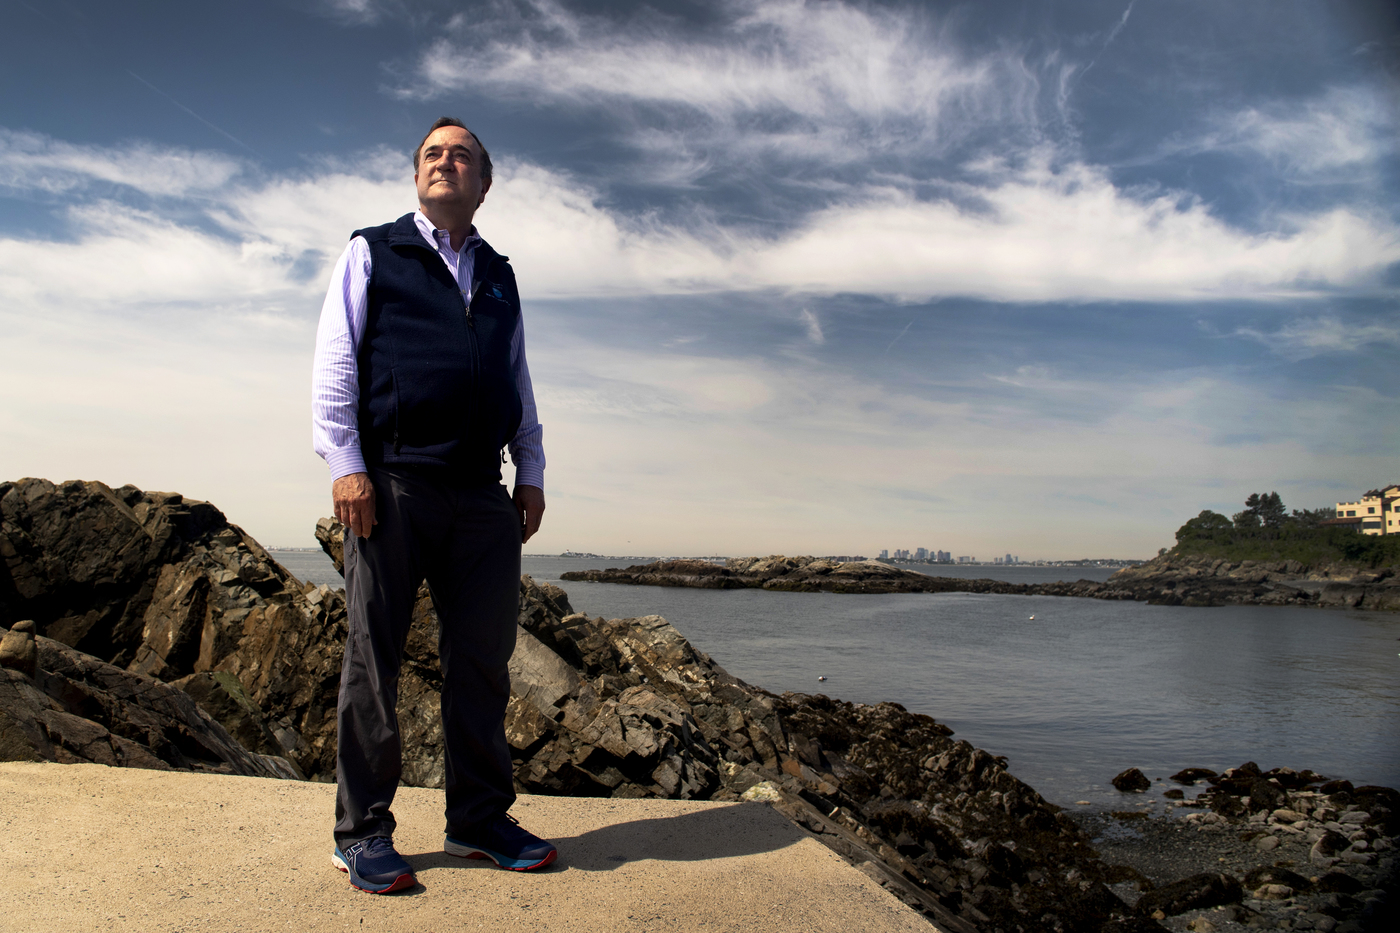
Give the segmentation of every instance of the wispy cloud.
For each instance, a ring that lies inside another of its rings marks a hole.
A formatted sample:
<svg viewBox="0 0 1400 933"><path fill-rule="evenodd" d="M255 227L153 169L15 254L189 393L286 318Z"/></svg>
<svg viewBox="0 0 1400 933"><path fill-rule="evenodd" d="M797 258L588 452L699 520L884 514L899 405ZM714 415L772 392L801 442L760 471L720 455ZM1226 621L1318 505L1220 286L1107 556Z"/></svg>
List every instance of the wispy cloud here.
<svg viewBox="0 0 1400 933"><path fill-rule="evenodd" d="M219 152L189 150L138 142L115 146L79 145L38 134L10 130L0 127L0 185L11 189L57 193L74 191L100 183L124 186L148 195L176 197L222 189L245 169L241 161Z"/></svg>
<svg viewBox="0 0 1400 933"><path fill-rule="evenodd" d="M734 0L721 4L723 23L716 29L681 33L653 17L631 22L574 13L549 0L522 4L525 14L464 20L462 40L440 40L423 53L415 79L402 93L415 96L457 93L469 89L530 103L607 108L614 118L629 113L634 144L655 146L657 130L730 163L759 153L841 164L857 162L875 152L919 152L942 150L981 126L1024 122L1038 84L1013 53L967 57L930 15L918 11L792 0Z"/></svg>
<svg viewBox="0 0 1400 933"><path fill-rule="evenodd" d="M1282 101L1249 108L1218 118L1218 127L1196 144L1199 149L1224 149L1259 154L1293 179L1359 181L1381 159L1397 152L1396 136L1400 129L1393 101L1385 99L1381 91L1367 86L1331 87L1320 94L1304 101Z"/></svg>
<svg viewBox="0 0 1400 933"><path fill-rule="evenodd" d="M1095 58L1077 72L1080 79L1092 69L1102 55L1115 40L1127 25L1136 0L1130 0L1120 17L1114 24L1103 41Z"/></svg>
<svg viewBox="0 0 1400 933"><path fill-rule="evenodd" d="M358 25L366 25L378 22L384 13L382 0L315 0L316 5L327 15L338 21Z"/></svg>
<svg viewBox="0 0 1400 933"><path fill-rule="evenodd" d="M1370 345L1383 344L1400 347L1400 325L1393 322L1349 323L1335 316L1299 318L1271 331L1248 327L1236 328L1234 335L1259 342L1284 358L1296 360L1327 354L1353 354Z"/></svg>

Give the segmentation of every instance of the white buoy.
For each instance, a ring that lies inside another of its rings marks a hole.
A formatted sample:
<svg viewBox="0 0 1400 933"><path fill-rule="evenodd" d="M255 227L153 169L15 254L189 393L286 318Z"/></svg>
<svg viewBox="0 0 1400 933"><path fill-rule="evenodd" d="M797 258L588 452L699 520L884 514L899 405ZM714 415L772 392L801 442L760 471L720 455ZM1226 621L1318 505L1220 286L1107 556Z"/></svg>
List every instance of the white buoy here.
<svg viewBox="0 0 1400 933"><path fill-rule="evenodd" d="M827 680L826 676L822 675L817 678L819 682L824 682Z"/></svg>
<svg viewBox="0 0 1400 933"><path fill-rule="evenodd" d="M1031 615L1029 618L1029 620L1034 621L1036 617L1034 616L1036 615Z"/></svg>

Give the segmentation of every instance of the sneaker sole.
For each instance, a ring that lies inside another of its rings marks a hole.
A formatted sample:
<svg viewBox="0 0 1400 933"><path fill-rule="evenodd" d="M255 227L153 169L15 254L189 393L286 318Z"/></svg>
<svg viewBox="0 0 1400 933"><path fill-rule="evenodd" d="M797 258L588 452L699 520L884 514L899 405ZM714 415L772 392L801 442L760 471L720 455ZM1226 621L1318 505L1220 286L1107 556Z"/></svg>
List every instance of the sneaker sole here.
<svg viewBox="0 0 1400 933"><path fill-rule="evenodd" d="M557 849L552 849L542 858L534 860L514 859L488 849L471 846L448 839L443 849L447 854L468 859L489 859L503 869L517 871L528 871L545 867L553 863L557 857Z"/></svg>
<svg viewBox="0 0 1400 933"><path fill-rule="evenodd" d="M415 877L411 872L399 876L391 882L381 885L376 885L359 878L350 871L347 863L343 860L338 852L333 852L331 859L334 867L350 876L350 887L365 893L376 894L387 894L413 886L417 882Z"/></svg>

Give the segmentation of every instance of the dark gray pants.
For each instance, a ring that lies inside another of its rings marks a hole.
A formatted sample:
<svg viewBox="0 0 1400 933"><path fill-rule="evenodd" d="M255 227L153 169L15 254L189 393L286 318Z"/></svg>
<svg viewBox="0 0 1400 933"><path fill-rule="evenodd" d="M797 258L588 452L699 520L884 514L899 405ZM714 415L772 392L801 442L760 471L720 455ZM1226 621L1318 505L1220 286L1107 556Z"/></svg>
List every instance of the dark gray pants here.
<svg viewBox="0 0 1400 933"><path fill-rule="evenodd" d="M338 703L337 799L335 837L341 846L375 836L391 836L396 826L390 807L401 775L402 749L396 710L400 667L418 585L426 578L438 616L445 760L447 833L457 835L509 808L515 800L510 754L504 732L504 714L511 690L507 665L514 648L518 608L521 546L519 516L503 485L461 486L432 471L413 468L379 468L370 470L378 522L368 540L347 535L344 560L349 628Z"/></svg>

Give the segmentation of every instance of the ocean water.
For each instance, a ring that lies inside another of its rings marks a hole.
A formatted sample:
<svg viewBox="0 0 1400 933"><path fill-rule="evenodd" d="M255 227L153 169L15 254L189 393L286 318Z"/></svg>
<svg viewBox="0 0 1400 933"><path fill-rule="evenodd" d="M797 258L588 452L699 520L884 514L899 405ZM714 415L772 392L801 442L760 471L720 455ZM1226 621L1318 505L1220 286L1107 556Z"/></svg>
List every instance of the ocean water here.
<svg viewBox="0 0 1400 933"><path fill-rule="evenodd" d="M1400 787L1400 614L1274 607L1185 608L1101 600L968 594L900 594L866 595L707 590L563 582L559 574L600 564L576 559L526 558L523 569L537 580L562 585L576 610L612 618L660 613L733 675L775 692L798 691L869 703L891 700L940 720L973 745L1008 757L1010 770L1055 803L1120 803L1110 778L1130 766L1158 779L1190 765L1220 770L1252 759L1262 767L1308 768L1356 782ZM991 567L937 569L1022 582L1108 577L1103 569ZM324 556L307 552L274 552L295 575L336 585L340 580Z"/></svg>

